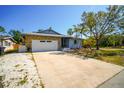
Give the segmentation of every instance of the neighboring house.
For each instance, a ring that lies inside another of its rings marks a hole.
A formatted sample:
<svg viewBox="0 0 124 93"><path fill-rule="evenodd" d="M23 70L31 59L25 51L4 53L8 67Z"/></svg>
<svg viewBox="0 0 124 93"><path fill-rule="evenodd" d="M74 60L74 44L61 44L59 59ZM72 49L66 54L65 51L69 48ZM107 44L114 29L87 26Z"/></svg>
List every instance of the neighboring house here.
<svg viewBox="0 0 124 93"><path fill-rule="evenodd" d="M13 44L14 44L14 40L9 36L0 36L0 47L5 47L4 51L7 52L5 51L13 50L14 49Z"/></svg>
<svg viewBox="0 0 124 93"><path fill-rule="evenodd" d="M56 32L50 28L49 29L42 31L38 32L26 33L23 34L24 41L23 39L24 46L25 44L27 48L34 52L35 51L47 51L58 50L62 50L64 48L81 48L82 46L82 40L81 38L77 38L70 36L63 35L57 32Z"/></svg>

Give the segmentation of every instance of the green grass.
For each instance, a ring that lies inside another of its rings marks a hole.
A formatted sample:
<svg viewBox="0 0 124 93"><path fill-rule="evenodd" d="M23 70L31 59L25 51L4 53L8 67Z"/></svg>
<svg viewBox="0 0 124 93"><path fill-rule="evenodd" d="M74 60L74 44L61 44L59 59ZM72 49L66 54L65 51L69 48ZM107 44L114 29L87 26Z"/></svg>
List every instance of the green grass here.
<svg viewBox="0 0 124 93"><path fill-rule="evenodd" d="M19 67L20 65L21 64L17 64L16 66L15 64L15 67Z"/></svg>
<svg viewBox="0 0 124 93"><path fill-rule="evenodd" d="M18 82L18 85L24 85L27 81L28 80L26 75L23 79Z"/></svg>
<svg viewBox="0 0 124 93"><path fill-rule="evenodd" d="M124 50L120 49L104 49L97 51L98 54L96 55L99 55L94 58L99 59L109 63L112 63L117 65L124 66Z"/></svg>
<svg viewBox="0 0 124 93"><path fill-rule="evenodd" d="M73 51L72 54L78 55L82 56L87 57L98 59L109 63L112 63L117 65L124 66L124 49L120 48L121 49L117 48L119 49L111 48L100 48L100 50L91 49L93 50L83 48L82 49L78 49Z"/></svg>
<svg viewBox="0 0 124 93"><path fill-rule="evenodd" d="M107 56L113 56L117 55L124 56L124 50L120 50L116 49L118 50L114 49L115 50L111 49L113 50L109 49L111 50L108 49L106 50L97 50L96 53L100 54L98 55Z"/></svg>
<svg viewBox="0 0 124 93"><path fill-rule="evenodd" d="M3 76L0 76L0 88L3 88L2 79L3 81Z"/></svg>
<svg viewBox="0 0 124 93"><path fill-rule="evenodd" d="M115 56L100 56L96 58L99 59L109 63L112 63L117 65L124 66L124 57L118 56L119 55Z"/></svg>

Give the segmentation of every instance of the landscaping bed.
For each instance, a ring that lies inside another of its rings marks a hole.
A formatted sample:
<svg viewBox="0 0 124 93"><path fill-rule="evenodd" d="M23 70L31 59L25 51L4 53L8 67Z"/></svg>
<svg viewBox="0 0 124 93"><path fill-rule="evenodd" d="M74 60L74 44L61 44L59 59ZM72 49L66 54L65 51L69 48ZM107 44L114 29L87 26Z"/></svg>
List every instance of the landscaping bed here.
<svg viewBox="0 0 124 93"><path fill-rule="evenodd" d="M0 87L3 88L1 87L10 88L31 88L31 87L33 88L38 87L36 88L40 87L41 89L42 85L40 78L39 78L37 70L34 62L33 61L31 53L13 53L11 54L7 54L1 57L0 58Z"/></svg>

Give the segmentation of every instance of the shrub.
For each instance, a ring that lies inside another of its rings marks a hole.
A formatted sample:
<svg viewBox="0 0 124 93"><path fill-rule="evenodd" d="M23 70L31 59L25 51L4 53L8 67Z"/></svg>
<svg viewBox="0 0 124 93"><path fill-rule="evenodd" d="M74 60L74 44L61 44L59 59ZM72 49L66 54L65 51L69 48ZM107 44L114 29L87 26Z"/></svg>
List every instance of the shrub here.
<svg viewBox="0 0 124 93"><path fill-rule="evenodd" d="M15 49L16 50L9 50L5 52L5 54L12 53L17 53L19 51Z"/></svg>

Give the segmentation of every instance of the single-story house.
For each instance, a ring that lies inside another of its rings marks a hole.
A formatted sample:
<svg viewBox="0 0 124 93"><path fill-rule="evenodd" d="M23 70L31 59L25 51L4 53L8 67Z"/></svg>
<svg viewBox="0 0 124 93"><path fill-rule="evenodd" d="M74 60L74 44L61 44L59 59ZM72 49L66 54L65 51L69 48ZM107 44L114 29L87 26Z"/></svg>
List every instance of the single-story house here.
<svg viewBox="0 0 124 93"><path fill-rule="evenodd" d="M0 47L4 47L4 49L5 47L4 52L11 50L13 50L14 49L13 44L15 44L13 39L9 36L0 36Z"/></svg>
<svg viewBox="0 0 124 93"><path fill-rule="evenodd" d="M64 48L81 48L82 46L82 40L81 38L77 38L70 36L63 35L55 31L50 28L49 29L38 32L24 33L23 32L23 36L24 40L23 38L23 43L30 51L34 52L45 51L49 51L62 50Z"/></svg>

